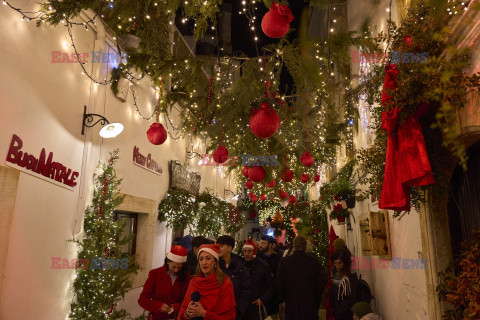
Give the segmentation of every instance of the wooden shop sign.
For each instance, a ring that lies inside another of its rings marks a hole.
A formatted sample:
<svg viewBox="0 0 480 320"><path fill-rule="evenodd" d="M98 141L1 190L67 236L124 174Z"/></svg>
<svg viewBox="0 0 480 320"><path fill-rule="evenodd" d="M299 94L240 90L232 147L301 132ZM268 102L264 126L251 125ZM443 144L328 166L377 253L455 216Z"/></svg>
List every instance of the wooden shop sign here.
<svg viewBox="0 0 480 320"><path fill-rule="evenodd" d="M170 188L179 188L184 190L193 194L198 194L200 189L200 183L201 177L200 173L192 171L178 161L172 160L170 164Z"/></svg>
<svg viewBox="0 0 480 320"><path fill-rule="evenodd" d="M11 141L6 160L6 165L16 168L24 172L66 188L72 190L77 184L76 180L79 175L79 172L73 170L58 162L53 161L53 152L49 152L48 158L44 147L42 149L38 157L21 150L23 146L23 142L20 137L14 134Z"/></svg>
<svg viewBox="0 0 480 320"><path fill-rule="evenodd" d="M133 153L133 163L151 172L156 174L161 175L163 171L161 165L154 160L153 161L152 156L150 153L146 156L142 155L139 150L138 146L134 146Z"/></svg>

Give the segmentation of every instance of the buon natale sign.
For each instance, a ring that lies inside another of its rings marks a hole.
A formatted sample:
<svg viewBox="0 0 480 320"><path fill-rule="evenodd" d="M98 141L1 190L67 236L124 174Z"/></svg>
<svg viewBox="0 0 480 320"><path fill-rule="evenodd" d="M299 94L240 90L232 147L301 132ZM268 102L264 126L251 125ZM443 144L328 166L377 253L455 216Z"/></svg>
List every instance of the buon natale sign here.
<svg viewBox="0 0 480 320"><path fill-rule="evenodd" d="M48 157L44 148L43 147L38 157L26 152L25 150L21 151L23 147L23 142L21 138L14 134L7 154L6 165L13 167L36 177L65 188L71 191L77 184L78 172L71 169L58 162L53 161L53 152L49 152Z"/></svg>

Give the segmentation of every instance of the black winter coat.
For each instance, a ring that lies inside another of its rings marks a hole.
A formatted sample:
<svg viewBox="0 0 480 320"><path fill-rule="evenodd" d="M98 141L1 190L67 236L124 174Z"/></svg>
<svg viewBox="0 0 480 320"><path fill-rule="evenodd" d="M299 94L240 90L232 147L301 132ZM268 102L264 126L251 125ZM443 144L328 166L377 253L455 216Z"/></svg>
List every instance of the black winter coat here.
<svg viewBox="0 0 480 320"><path fill-rule="evenodd" d="M353 314L351 309L356 302L360 301L359 296L360 287L360 283L356 274L357 273L353 273L348 276L350 284L350 294L344 296L339 298L339 286L341 279L335 278L332 279L332 284L330 292L330 302L334 310L335 318L337 320L353 320Z"/></svg>
<svg viewBox="0 0 480 320"><path fill-rule="evenodd" d="M278 268L281 257L279 254L274 253L268 256L264 255L263 253L259 253L256 257L267 262L274 277L274 280L276 277Z"/></svg>
<svg viewBox="0 0 480 320"><path fill-rule="evenodd" d="M247 261L246 265L250 272L250 275L252 287L252 297L253 301L260 298L263 303L266 306L270 305L274 296L275 290L275 285L274 280L269 267L266 262L255 257L252 261ZM251 304L248 309L247 312L243 318L245 320L259 320L259 309L257 305L253 305ZM278 310L278 304L277 307Z"/></svg>
<svg viewBox="0 0 480 320"><path fill-rule="evenodd" d="M221 258L219 260L219 265L221 269L231 280L233 284L236 304L236 319L241 319L246 312L252 301L251 290L251 284L250 273L243 259L237 255L232 253L231 256L231 261L227 269L225 265L225 261Z"/></svg>
<svg viewBox="0 0 480 320"><path fill-rule="evenodd" d="M308 255L304 252L294 252L293 254L280 260L277 277L277 283L278 293L281 301L285 301L285 320L318 320L318 313L321 301L323 291L327 281L327 276L317 258Z"/></svg>
<svg viewBox="0 0 480 320"><path fill-rule="evenodd" d="M187 266L189 270L191 275L195 275L196 274L197 264L198 263L197 258L194 253L192 248L192 250L189 251L187 255Z"/></svg>

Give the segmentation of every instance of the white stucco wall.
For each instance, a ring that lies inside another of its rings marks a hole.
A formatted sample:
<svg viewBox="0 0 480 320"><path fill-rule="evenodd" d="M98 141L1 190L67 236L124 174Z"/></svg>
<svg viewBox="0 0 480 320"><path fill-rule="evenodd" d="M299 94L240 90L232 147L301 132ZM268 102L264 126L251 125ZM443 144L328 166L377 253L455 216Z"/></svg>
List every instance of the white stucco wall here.
<svg viewBox="0 0 480 320"><path fill-rule="evenodd" d="M29 152L38 157L42 148L54 153L54 160L80 172L77 186L71 191L22 172L20 176L8 252L5 279L0 305L0 319L16 320L30 319L51 320L64 319L68 316L73 270L51 270L51 257L75 258L75 249L66 241L82 230L84 207L92 199L93 173L99 160L106 160L109 151L119 148L121 158L116 166L118 176L124 179L120 188L123 193L154 200L158 203L165 196L168 186L168 160L185 160L186 144L184 140L175 141L169 138L163 146L153 146L146 138L146 131L153 122L141 119L136 113L131 95L125 104L115 97L109 87L95 86L76 63L51 63L51 51L73 52L66 27L36 27L34 22L21 22L21 16L3 5L0 9L0 98L0 165L4 165L12 135L17 134L23 141L23 150ZM124 132L115 139L102 139L98 136L99 126L87 129L85 137L80 134L84 104L88 106L88 112L103 114L112 122L122 122L125 126ZM217 167L198 167L196 159L189 162L202 176L201 189L208 187L223 198L223 188L235 190L233 181L222 178ZM157 223L154 228L154 254L151 268L163 265L165 251L171 240L171 233L165 226ZM75 41L79 52L89 52L99 50L104 43L95 42L96 31L74 26ZM151 152L154 159L162 165L164 173L161 177L132 164L132 150L137 145L144 156ZM143 114L150 115L153 109L154 90L148 88L148 83L136 86L139 108ZM140 309L136 303L141 287L127 293L125 304L135 317ZM95 64L93 68L98 79L102 79L113 65ZM30 11L38 8L34 0L15 1L15 5ZM91 70L93 64L89 63L86 70ZM104 50L114 50L107 45Z"/></svg>

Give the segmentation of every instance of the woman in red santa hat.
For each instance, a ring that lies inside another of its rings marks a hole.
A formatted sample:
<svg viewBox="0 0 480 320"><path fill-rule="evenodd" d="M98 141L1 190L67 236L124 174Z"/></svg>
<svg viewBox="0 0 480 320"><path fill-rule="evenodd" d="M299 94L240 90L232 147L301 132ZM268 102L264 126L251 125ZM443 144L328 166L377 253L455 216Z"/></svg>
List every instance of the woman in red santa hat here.
<svg viewBox="0 0 480 320"><path fill-rule="evenodd" d="M179 312L181 304L183 300L191 278L187 267L185 263L187 259L187 249L176 244L167 255L165 259L165 264L161 267L150 271L138 301L140 306L151 313L148 319L157 320L163 320L174 319Z"/></svg>
<svg viewBox="0 0 480 320"><path fill-rule="evenodd" d="M218 265L220 244L205 244L200 246L198 254L198 263L196 275L192 279L188 288L178 316L178 320L192 319L195 318L202 318L206 320L234 320L236 316L235 301L233 286L230 278L223 273Z"/></svg>

